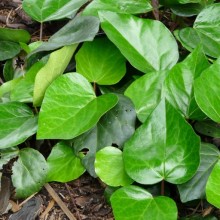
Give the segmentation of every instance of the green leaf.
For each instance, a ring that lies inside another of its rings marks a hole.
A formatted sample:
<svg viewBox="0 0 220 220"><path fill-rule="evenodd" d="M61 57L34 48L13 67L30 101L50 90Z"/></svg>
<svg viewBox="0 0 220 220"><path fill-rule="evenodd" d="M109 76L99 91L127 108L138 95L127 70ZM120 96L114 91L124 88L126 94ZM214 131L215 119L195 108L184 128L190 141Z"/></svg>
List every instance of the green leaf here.
<svg viewBox="0 0 220 220"><path fill-rule="evenodd" d="M13 79L14 77L14 70L13 63L13 59L10 59L6 61L4 65L3 72L3 74L5 81L9 81Z"/></svg>
<svg viewBox="0 0 220 220"><path fill-rule="evenodd" d="M28 31L20 29L12 29L0 27L0 41L8 41L15 42L20 43L18 42L28 43L31 37Z"/></svg>
<svg viewBox="0 0 220 220"><path fill-rule="evenodd" d="M152 7L150 1L142 0L119 0L121 1L115 0L107 0L109 1L103 0L93 0L85 9L83 12L84 15L89 15L98 16L98 11L103 10L110 11L118 13L137 14L145 13L151 11L152 9Z"/></svg>
<svg viewBox="0 0 220 220"><path fill-rule="evenodd" d="M211 65L208 69L204 70L200 77L197 78L194 85L195 94L195 98L198 105L206 115L214 121L219 123L220 121L220 99L219 95L220 91L220 74L219 76L220 68L220 57L215 63Z"/></svg>
<svg viewBox="0 0 220 220"><path fill-rule="evenodd" d="M163 95L162 87L165 79L168 74L168 71L157 71L159 72L154 72L146 74L136 80L126 89L125 94L125 95L131 99L134 104L138 119L143 123L148 117L158 104L160 101Z"/></svg>
<svg viewBox="0 0 220 220"><path fill-rule="evenodd" d="M10 148L4 149L0 149L0 170L3 169L3 165L7 164L10 160L18 156L19 151L18 147L12 147Z"/></svg>
<svg viewBox="0 0 220 220"><path fill-rule="evenodd" d="M13 58L15 56L20 52L20 48L19 44L13 42L7 41L0 41L0 61L1 61Z"/></svg>
<svg viewBox="0 0 220 220"><path fill-rule="evenodd" d="M124 167L122 155L122 151L117 148L109 146L104 148L96 153L95 166L95 171L99 178L105 183L110 186L115 186L113 187L119 186L123 186L130 185L133 181L126 173L124 169Z"/></svg>
<svg viewBox="0 0 220 220"><path fill-rule="evenodd" d="M37 129L37 117L35 117L31 109L26 105L21 103L15 102L11 102L9 103L0 103L0 149L9 148L17 145L23 142L29 137L35 133Z"/></svg>
<svg viewBox="0 0 220 220"><path fill-rule="evenodd" d="M95 95L92 87L90 83L81 75L77 73L69 73L61 76L50 85L46 92L40 112L39 119L39 127L37 135L38 139L70 139L75 137L87 131L92 128L96 124L103 114L104 114L117 104L118 99L116 95L112 94L108 94L97 97Z"/></svg>
<svg viewBox="0 0 220 220"><path fill-rule="evenodd" d="M63 142L60 142L54 146L47 160L48 167L47 182L55 181L62 182L67 182L76 179L82 175L85 171L85 169L82 165L81 163L81 159L76 156L74 152L74 149L69 146Z"/></svg>
<svg viewBox="0 0 220 220"><path fill-rule="evenodd" d="M103 11L98 13L101 21L101 25L110 40L118 47L121 52L134 67L141 71L145 73L152 71L164 70L172 68L177 62L179 57L177 44L173 36L169 30L161 22L149 19L142 19L131 15L123 14L119 14L112 12Z"/></svg>
<svg viewBox="0 0 220 220"><path fill-rule="evenodd" d="M200 139L194 132L192 128L170 104L163 99L157 107L142 125L137 129L132 137L125 143L123 155L125 165L125 169L129 176L137 182L144 184L153 184L165 180L168 182L175 184L180 184L189 180L195 173L199 165L200 158L199 157Z"/></svg>
<svg viewBox="0 0 220 220"><path fill-rule="evenodd" d="M27 13L30 17L39 22L43 22L47 21L56 20L68 17L72 18L77 12L78 10L87 0L61 0L57 1L45 0L23 0L22 5L23 10Z"/></svg>
<svg viewBox="0 0 220 220"><path fill-rule="evenodd" d="M16 189L16 196L19 198L24 198L29 196L36 192L38 192L44 184L46 179L47 173L47 164L44 157L38 151L31 148L23 148L25 149L20 150L18 159L14 164L12 168L13 174L12 176L12 180L13 184Z"/></svg>
<svg viewBox="0 0 220 220"><path fill-rule="evenodd" d="M30 69L27 72L15 86L12 90L11 93L10 97L12 101L29 102L33 102L33 95L34 87L35 77L39 70L45 65L45 61L43 60L40 61L32 65Z"/></svg>
<svg viewBox="0 0 220 220"><path fill-rule="evenodd" d="M107 146L116 145L121 148L127 139L128 140L135 131L135 126L136 116L133 104L128 98L122 95L118 95L119 100L116 106L106 113L100 120L94 128L87 132L81 135L73 140L74 144L74 149L78 152L86 148L90 150L82 160L83 163L87 170L92 176L97 177L95 173L94 164L96 152L101 149Z"/></svg>
<svg viewBox="0 0 220 220"><path fill-rule="evenodd" d="M190 119L202 119L206 117L202 111L199 108L195 100L194 93L194 80L199 77L203 70L209 67L209 63L203 53L201 47L198 47L182 62L178 64L173 67L165 81L165 90L166 98L172 105L175 108L183 114L185 118Z"/></svg>
<svg viewBox="0 0 220 220"><path fill-rule="evenodd" d="M77 17L71 20L63 27L53 35L49 38L48 42L43 42L40 47L35 50L30 54L33 54L42 51L47 51L54 50L63 46L74 44L77 44L86 41L92 41L97 33L99 29L99 23L100 23L98 18L90 16L77 16Z"/></svg>
<svg viewBox="0 0 220 220"><path fill-rule="evenodd" d="M152 215L154 220L177 220L177 208L175 202L169 198L164 196L160 196L155 198L147 191L137 186L126 186L119 189L111 195L111 203L113 210L114 216L116 220L132 220L136 219L141 220L152 219Z"/></svg>
<svg viewBox="0 0 220 220"><path fill-rule="evenodd" d="M214 167L212 171L210 177L209 175L208 181L206 187L206 194L208 202L217 207L218 208L220 208L220 174L219 176L220 170L220 160L219 160Z"/></svg>
<svg viewBox="0 0 220 220"><path fill-rule="evenodd" d="M202 44L205 55L206 54L212 57L217 58L219 57L220 51L220 33L219 29L220 23L220 16L219 18L220 10L220 3L216 3L208 6L201 11L197 17L194 23L193 28L189 28L189 27L174 32L177 38L182 44L186 48L191 51L194 48L199 44Z"/></svg>
<svg viewBox="0 0 220 220"><path fill-rule="evenodd" d="M22 77L21 77L14 79L7 82L6 82L0 86L0 97L4 96L5 94L10 92L13 91L13 90L19 81L22 80Z"/></svg>
<svg viewBox="0 0 220 220"><path fill-rule="evenodd" d="M58 50L51 53L49 59L47 63L44 67L40 69L35 78L34 91L33 102L34 106L40 106L44 97L45 92L49 85L59 76L63 73L70 61L72 56L76 49L78 45L79 44L73 44L75 45L65 46Z"/></svg>
<svg viewBox="0 0 220 220"><path fill-rule="evenodd" d="M197 3L189 3L187 4L179 4L171 6L171 9L174 14L182 17L189 17L193 16L198 15L203 8L203 6L201 4Z"/></svg>
<svg viewBox="0 0 220 220"><path fill-rule="evenodd" d="M76 70L85 77L91 82L94 82L101 85L110 85L115 84L120 81L123 76L125 75L126 71L125 59L117 48L106 38L99 38L91 42L85 42L76 55Z"/></svg>
<svg viewBox="0 0 220 220"><path fill-rule="evenodd" d="M214 145L206 143L202 143L200 151L200 164L198 169L195 175L194 175L192 179L185 183L177 186L180 194L180 197L182 202L186 202L197 199L204 199L205 197L205 187L209 176L215 164L218 160L220 156L220 152L219 151Z"/></svg>

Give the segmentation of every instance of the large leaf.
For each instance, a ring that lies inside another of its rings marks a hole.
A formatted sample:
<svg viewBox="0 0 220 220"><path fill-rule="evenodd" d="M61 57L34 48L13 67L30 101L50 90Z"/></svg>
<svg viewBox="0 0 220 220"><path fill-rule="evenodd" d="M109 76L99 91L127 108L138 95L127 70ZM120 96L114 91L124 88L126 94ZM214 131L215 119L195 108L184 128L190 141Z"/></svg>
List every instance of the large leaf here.
<svg viewBox="0 0 220 220"><path fill-rule="evenodd" d="M48 158L47 157L48 170L47 181L50 182L50 181L67 182L76 179L84 173L85 169L82 165L81 163L81 159L75 155L73 148L72 148L63 142L60 142L53 147L51 152Z"/></svg>
<svg viewBox="0 0 220 220"><path fill-rule="evenodd" d="M99 178L105 183L110 186L115 186L113 187L119 186L123 186L130 185L133 181L126 173L124 169L124 167L122 155L122 151L117 148L109 146L102 149L96 153L95 166L95 171Z"/></svg>
<svg viewBox="0 0 220 220"><path fill-rule="evenodd" d="M17 55L20 51L20 47L18 43L7 41L0 41L0 61L6 60L12 58Z"/></svg>
<svg viewBox="0 0 220 220"><path fill-rule="evenodd" d="M42 51L48 51L52 50L68 45L75 44L86 41L92 41L97 33L99 29L99 23L100 23L98 18L90 16L77 16L77 17L68 22L68 23L53 35L49 38L48 42L43 42L40 47L33 51L31 54L36 53Z"/></svg>
<svg viewBox="0 0 220 220"><path fill-rule="evenodd" d="M133 104L131 102L129 99L122 95L118 95L119 101L116 106L109 111L104 115L93 129L78 137L73 140L74 144L74 147L77 152L86 148L90 150L82 160L84 165L89 173L96 178L94 167L95 155L97 151L107 146L116 145L121 147L127 139L128 140L135 130L135 126L136 116Z"/></svg>
<svg viewBox="0 0 220 220"><path fill-rule="evenodd" d="M197 199L204 199L205 197L205 187L209 176L215 164L218 160L220 156L220 153L218 149L213 145L205 143L204 142L201 146L200 153L200 164L198 169L196 173L193 177L192 179L185 183L177 186L180 194L181 202L185 202Z"/></svg>
<svg viewBox="0 0 220 220"><path fill-rule="evenodd" d="M61 0L57 1L45 0L23 0L22 5L22 7L27 14L35 20L39 22L43 22L48 21L55 20L67 17L72 17L76 14L77 10L88 0Z"/></svg>
<svg viewBox="0 0 220 220"><path fill-rule="evenodd" d="M90 15L97 16L99 10L104 10L111 11L115 12L120 13L134 14L145 13L152 10L152 5L151 7L150 1L142 0L119 0L121 1L115 0L93 0L85 9L83 12L84 15Z"/></svg>
<svg viewBox="0 0 220 220"><path fill-rule="evenodd" d="M220 160L219 160L214 167L212 171L210 177L209 175L208 181L206 187L206 194L208 202L217 207L218 208L220 208L220 174L219 176L220 170Z"/></svg>
<svg viewBox="0 0 220 220"><path fill-rule="evenodd" d="M8 148L14 146L15 146L23 142L29 137L35 133L37 129L37 117L35 117L31 109L26 105L21 103L15 102L11 102L7 103L0 103L0 149Z"/></svg>
<svg viewBox="0 0 220 220"><path fill-rule="evenodd" d="M125 59L120 52L108 39L104 38L99 38L91 42L85 42L76 55L76 70L85 77L91 82L97 83L101 85L109 85L116 84L125 74L126 70Z"/></svg>
<svg viewBox="0 0 220 220"><path fill-rule="evenodd" d="M38 139L70 139L75 137L85 132L91 128L96 124L103 114L104 114L117 104L117 96L113 94L109 94L103 95L97 98L90 83L80 74L76 73L68 73L56 79L49 87L46 92L40 112L39 119L39 127L37 135Z"/></svg>
<svg viewBox="0 0 220 220"><path fill-rule="evenodd" d="M199 165L200 157L199 158L200 139L194 132L192 128L170 104L163 99L157 107L142 125L137 129L132 137L125 143L123 155L125 167L125 169L129 176L136 181L143 184L153 184L163 180L176 184L180 184L189 180L195 173Z"/></svg>
<svg viewBox="0 0 220 220"><path fill-rule="evenodd" d="M216 58L219 57L220 51L220 32L219 28L220 24L220 16L219 18L220 10L220 3L216 3L208 6L201 11L197 17L194 23L193 28L188 27L181 30L176 30L175 35L178 39L183 45L185 47L189 50L191 50L201 43L203 47L204 52L208 55Z"/></svg>
<svg viewBox="0 0 220 220"><path fill-rule="evenodd" d="M203 119L205 116L203 112L199 108L195 100L194 95L194 80L200 76L201 72L209 66L208 62L202 51L202 47L198 47L182 62L174 66L166 79L165 84L165 92L167 100L179 111L188 119Z"/></svg>
<svg viewBox="0 0 220 220"><path fill-rule="evenodd" d="M160 71L156 72L153 72L145 75L141 77L136 80L129 86L125 92L126 97L127 96L133 101L137 115L138 119L142 122L144 122L158 104L160 101L163 95L163 91L162 89L164 81L168 73L167 71Z"/></svg>
<svg viewBox="0 0 220 220"><path fill-rule="evenodd" d="M133 219L144 220L150 219L159 220L177 220L177 208L175 202L169 198L164 196L160 196L155 198L147 191L139 187L135 186L126 186L116 191L111 197L111 203L113 210L114 216L116 220L135 220Z"/></svg>
<svg viewBox="0 0 220 220"><path fill-rule="evenodd" d="M36 192L38 192L44 184L46 180L47 172L47 164L43 155L39 153L40 152L31 148L25 148L21 150L20 150L18 159L14 164L12 168L13 173L12 178L12 180L13 184L16 189L16 196L19 198L24 198L29 196Z"/></svg>
<svg viewBox="0 0 220 220"><path fill-rule="evenodd" d="M101 25L110 40L118 47L121 52L134 67L143 72L150 72L150 71L170 69L171 67L175 65L179 57L177 44L174 38L169 30L161 22L149 19L142 19L131 15L123 14L119 14L112 12L108 12L104 11L98 13L101 20Z"/></svg>
<svg viewBox="0 0 220 220"><path fill-rule="evenodd" d="M200 77L196 79L194 86L195 92L195 97L197 102L199 106L206 115L214 121L218 122L219 124L220 120L220 96L219 98L220 90L220 73L219 75L220 69L220 57L218 60L202 73Z"/></svg>
<svg viewBox="0 0 220 220"><path fill-rule="evenodd" d="M70 60L78 45L79 44L72 44L74 45L65 46L62 48L50 54L50 55L49 59L47 63L44 67L40 69L35 78L34 90L33 103L36 106L40 106L42 102L45 92L48 86L59 76L63 73L70 61Z"/></svg>

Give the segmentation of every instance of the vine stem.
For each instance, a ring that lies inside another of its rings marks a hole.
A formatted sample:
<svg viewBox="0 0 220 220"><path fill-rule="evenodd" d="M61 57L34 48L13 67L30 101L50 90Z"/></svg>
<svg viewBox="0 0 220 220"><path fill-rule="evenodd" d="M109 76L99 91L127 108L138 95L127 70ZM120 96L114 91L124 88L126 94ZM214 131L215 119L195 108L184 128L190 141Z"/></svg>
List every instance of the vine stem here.
<svg viewBox="0 0 220 220"><path fill-rule="evenodd" d="M161 185L161 195L164 196L165 190L165 182L166 181L162 180Z"/></svg>
<svg viewBox="0 0 220 220"><path fill-rule="evenodd" d="M96 95L97 86L95 82L93 82L93 89Z"/></svg>
<svg viewBox="0 0 220 220"><path fill-rule="evenodd" d="M41 21L40 26L40 41L42 41L43 31L43 23Z"/></svg>

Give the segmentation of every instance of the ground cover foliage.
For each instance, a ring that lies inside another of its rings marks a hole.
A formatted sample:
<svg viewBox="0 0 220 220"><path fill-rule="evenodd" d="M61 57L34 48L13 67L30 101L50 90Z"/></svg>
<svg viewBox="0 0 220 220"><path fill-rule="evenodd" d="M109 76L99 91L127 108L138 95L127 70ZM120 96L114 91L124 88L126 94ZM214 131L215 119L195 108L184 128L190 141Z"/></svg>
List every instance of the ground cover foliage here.
<svg viewBox="0 0 220 220"><path fill-rule="evenodd" d="M179 204L194 205L202 201L205 205L220 208L220 157L218 139L220 135L220 30L220 3L200 0L163 0L159 2L143 0L126 0L116 1L94 0L90 2L83 0L63 0L59 1L23 0L22 4L23 10L43 27L44 23L62 19L69 21L46 41L30 42L31 36L26 30L0 28L0 61L5 65L1 74L0 99L0 169L13 158L12 174L11 178L18 198L25 198L40 190L45 183L54 181L67 182L78 178L86 171L95 178L100 178L107 186L106 191L116 220L133 219L175 220L179 218L189 219L178 213ZM205 216L191 216L190 219L218 219L212 214ZM22 66L17 62L20 57L25 61Z"/></svg>

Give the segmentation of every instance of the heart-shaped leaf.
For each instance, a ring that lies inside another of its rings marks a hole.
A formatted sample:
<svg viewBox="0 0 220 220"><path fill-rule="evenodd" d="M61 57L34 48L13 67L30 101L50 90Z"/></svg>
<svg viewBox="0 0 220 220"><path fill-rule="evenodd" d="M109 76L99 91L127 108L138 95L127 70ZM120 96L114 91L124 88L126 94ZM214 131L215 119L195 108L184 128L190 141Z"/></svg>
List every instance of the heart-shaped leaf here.
<svg viewBox="0 0 220 220"><path fill-rule="evenodd" d="M76 70L85 77L91 82L94 82L101 85L110 85L115 84L120 81L125 74L126 70L125 59L117 48L106 38L98 38L91 42L85 42L76 55Z"/></svg>
<svg viewBox="0 0 220 220"><path fill-rule="evenodd" d="M199 106L206 115L214 121L218 122L219 124L220 120L220 101L219 97L220 91L220 74L219 76L220 68L220 57L215 63L211 65L208 69L204 70L200 77L197 78L194 85L195 95L196 101Z"/></svg>
<svg viewBox="0 0 220 220"><path fill-rule="evenodd" d="M170 104L163 99L157 107L142 125L137 129L132 137L125 143L123 155L125 167L125 169L129 176L136 181L143 184L153 184L163 180L176 184L180 184L189 180L195 173L199 165L200 157L199 158L200 139L194 132L192 128Z"/></svg>
<svg viewBox="0 0 220 220"><path fill-rule="evenodd" d="M47 164L45 158L38 151L31 148L25 148L21 150L20 150L18 159L14 164L12 168L13 173L12 177L12 181L14 186L16 189L16 196L19 198L24 198L29 196L36 192L38 192L44 184L46 180L47 172Z"/></svg>
<svg viewBox="0 0 220 220"><path fill-rule="evenodd" d="M188 119L202 119L206 117L203 112L199 108L194 97L194 80L200 76L201 72L205 69L209 67L209 63L203 53L201 47L198 47L182 62L178 64L173 67L165 81L165 89L166 99L179 111Z"/></svg>
<svg viewBox="0 0 220 220"><path fill-rule="evenodd" d="M143 123L151 113L158 104L160 101L163 95L162 89L164 81L168 73L168 71L157 71L159 72L154 72L146 74L136 80L126 89L125 94L127 96L133 101L137 115L138 119Z"/></svg>
<svg viewBox="0 0 220 220"><path fill-rule="evenodd" d="M98 13L101 21L101 25L110 40L118 47L121 52L134 67L143 72L148 72L169 69L175 65L179 57L177 44L173 36L169 30L162 23L158 21L147 19L141 19L131 15L123 14L119 14L112 12L103 11Z"/></svg>
<svg viewBox="0 0 220 220"><path fill-rule="evenodd" d="M180 197L182 202L185 202L197 199L204 199L205 197L205 187L209 176L215 164L218 160L220 156L220 152L219 151L214 145L205 143L202 143L200 151L200 164L198 169L195 175L187 182L178 186L179 194L180 192Z"/></svg>
<svg viewBox="0 0 220 220"><path fill-rule="evenodd" d="M151 219L158 220L177 220L177 208L175 202L171 199L165 196L161 196L154 198L150 193L143 189L139 187L135 186L126 186L117 190L111 197L111 203L113 210L114 216L116 220L132 220L136 219L141 220Z"/></svg>
<svg viewBox="0 0 220 220"><path fill-rule="evenodd" d="M135 14L139 14L148 12L152 10L152 7L150 1L142 0L119 0L121 1L115 0L107 0L109 1L103 0L93 0L85 9L83 12L84 15L91 15L96 16L98 15L98 11L103 10L111 11L119 13Z"/></svg>
<svg viewBox="0 0 220 220"><path fill-rule="evenodd" d="M50 181L67 182L76 179L80 176L85 172L85 168L83 167L81 163L81 159L75 155L74 150L74 149L63 142L60 142L53 147L51 152L48 158L47 159L48 168L47 181L50 182Z"/></svg>
<svg viewBox="0 0 220 220"><path fill-rule="evenodd" d="M33 103L36 106L40 106L42 102L45 92L48 86L59 76L63 73L70 61L70 60L78 45L79 44L75 44L73 45L65 46L62 48L50 54L50 56L48 62L40 69L35 78L34 90Z"/></svg>
<svg viewBox="0 0 220 220"><path fill-rule="evenodd" d="M220 208L220 174L219 176L220 170L220 160L219 160L214 167L212 171L210 177L209 175L208 181L206 187L206 194L208 202L217 207L218 208Z"/></svg>
<svg viewBox="0 0 220 220"><path fill-rule="evenodd" d="M122 155L122 151L117 148L109 146L102 149L96 153L95 166L95 171L99 178L105 183L110 186L115 186L113 187L119 186L123 186L130 185L133 181L126 173L124 169L124 167Z"/></svg>
<svg viewBox="0 0 220 220"><path fill-rule="evenodd" d="M75 137L87 131L93 127L104 114L117 104L118 99L116 95L112 94L108 94L96 97L92 87L90 83L80 74L76 73L69 73L64 75L57 78L48 88L46 92L40 112L39 117L39 127L37 135L38 139L70 139Z"/></svg>
<svg viewBox="0 0 220 220"><path fill-rule="evenodd" d="M72 17L75 15L77 11L87 0L61 0L57 1L45 0L23 0L22 5L22 7L27 14L35 20L39 22L43 22L48 21L62 19L60 18Z"/></svg>
<svg viewBox="0 0 220 220"><path fill-rule="evenodd" d="M0 61L1 61L13 58L15 56L20 52L20 47L18 43L7 41L0 41Z"/></svg>
<svg viewBox="0 0 220 220"><path fill-rule="evenodd" d="M0 103L0 149L8 148L14 146L15 146L23 142L29 137L35 133L37 129L37 117L35 117L31 109L26 105L21 103L15 102L10 102L6 103Z"/></svg>

